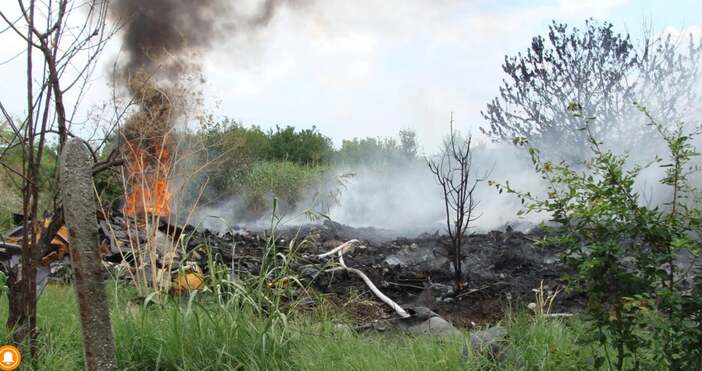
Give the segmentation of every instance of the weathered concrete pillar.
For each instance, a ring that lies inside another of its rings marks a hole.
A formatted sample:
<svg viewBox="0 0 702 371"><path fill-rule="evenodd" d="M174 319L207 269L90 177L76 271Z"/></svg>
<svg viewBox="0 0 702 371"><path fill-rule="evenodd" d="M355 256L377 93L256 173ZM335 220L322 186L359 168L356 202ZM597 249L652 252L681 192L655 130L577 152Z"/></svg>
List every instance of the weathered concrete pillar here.
<svg viewBox="0 0 702 371"><path fill-rule="evenodd" d="M70 254L79 308L84 347L85 370L117 370L108 304L103 279L103 269L98 246L96 204L93 186L92 171L93 162L89 150L79 138L73 138L66 143L60 157L60 189L63 203L64 217L70 232Z"/></svg>

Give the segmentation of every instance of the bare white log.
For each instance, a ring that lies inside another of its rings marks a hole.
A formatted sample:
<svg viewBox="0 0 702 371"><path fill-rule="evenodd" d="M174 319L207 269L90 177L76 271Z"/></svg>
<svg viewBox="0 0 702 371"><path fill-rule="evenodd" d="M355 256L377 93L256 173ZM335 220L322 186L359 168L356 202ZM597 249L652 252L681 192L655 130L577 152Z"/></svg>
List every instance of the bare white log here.
<svg viewBox="0 0 702 371"><path fill-rule="evenodd" d="M342 254L345 253L349 252L353 250L357 244L361 244L359 243L361 242L356 239L352 239L325 253L316 256L319 258L322 258L333 255L340 251L341 251Z"/></svg>
<svg viewBox="0 0 702 371"><path fill-rule="evenodd" d="M341 267L342 268L347 271L355 274L360 277L373 293L376 296L382 301L393 309L400 317L405 318L410 317L410 314L399 305L380 291L368 277L363 272L358 269L349 267L344 263L343 254L355 246L359 241L355 239L347 242L326 253L318 255L320 258L329 256L335 253L338 253L338 260ZM333 268L327 271L338 270L338 268Z"/></svg>

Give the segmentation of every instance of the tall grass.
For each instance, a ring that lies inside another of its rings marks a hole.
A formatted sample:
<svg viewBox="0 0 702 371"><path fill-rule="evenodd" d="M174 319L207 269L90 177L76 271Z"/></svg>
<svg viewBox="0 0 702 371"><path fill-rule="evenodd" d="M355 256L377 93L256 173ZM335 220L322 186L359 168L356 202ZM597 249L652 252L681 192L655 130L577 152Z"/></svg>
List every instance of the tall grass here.
<svg viewBox="0 0 702 371"><path fill-rule="evenodd" d="M594 370L594 360L595 348L583 341L586 336L586 328L584 324L577 320L549 319L540 316L535 317L524 315L520 315L515 318L508 319L509 339L509 345L510 349L502 363L505 370Z"/></svg>
<svg viewBox="0 0 702 371"><path fill-rule="evenodd" d="M212 295L205 293L141 307L138 311L130 310L129 299L136 295L135 288L112 282L108 287L114 335L120 369L131 370L418 370L577 370L592 369L593 348L579 343L585 335L584 325L576 319L547 320L521 315L504 321L509 333L506 345L509 349L501 360L494 360L483 354L473 354L467 334L444 338L395 334L359 334L353 331L342 310L319 297L320 309L310 314L290 312L275 319L261 314L241 295L231 295L232 299L223 304ZM37 358L24 360L24 370L82 370L82 346L74 290L69 286L51 284L39 302L40 353ZM7 318L6 300L3 296L0 300L0 319ZM6 329L0 327L0 335L7 337Z"/></svg>
<svg viewBox="0 0 702 371"><path fill-rule="evenodd" d="M207 305L198 303L191 306L183 306L173 302L165 306L148 308L135 317L123 316L116 318L115 332L121 368L133 370L156 370L160 369L173 370L211 370L244 369L258 370L271 369L286 369L290 367L286 360L290 339L285 325L273 319L267 319L235 303L222 306L214 304Z"/></svg>
<svg viewBox="0 0 702 371"><path fill-rule="evenodd" d="M320 183L326 168L318 166L307 166L288 161L261 161L254 164L244 180L243 188L247 209L262 212L269 206L271 195L275 196L281 203L285 212L293 211L306 196L305 192Z"/></svg>
<svg viewBox="0 0 702 371"><path fill-rule="evenodd" d="M171 300L161 305L149 305L136 312L129 310L128 298L135 295L135 289L116 284L110 286L113 328L120 369L131 370L219 370L238 369L257 370L290 368L288 343L292 338L280 321L264 318L239 303L231 302L223 306L209 300L185 301ZM39 357L23 360L24 369L39 370L83 370L82 343L75 297L71 286L51 285L39 302L40 352ZM6 318L6 299L1 302L2 318ZM3 328L0 332L5 339L10 335Z"/></svg>

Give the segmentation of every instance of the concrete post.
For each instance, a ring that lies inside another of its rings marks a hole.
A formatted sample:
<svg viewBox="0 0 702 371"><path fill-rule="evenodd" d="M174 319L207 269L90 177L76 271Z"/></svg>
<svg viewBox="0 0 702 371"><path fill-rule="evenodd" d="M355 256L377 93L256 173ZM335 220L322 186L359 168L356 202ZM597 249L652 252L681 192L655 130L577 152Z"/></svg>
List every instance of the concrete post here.
<svg viewBox="0 0 702 371"><path fill-rule="evenodd" d="M85 365L86 370L108 371L117 369L108 304L103 279L103 268L98 246L96 207L92 175L93 160L87 147L79 138L73 138L66 143L60 157L60 189L63 203L64 217L70 232L70 254L79 308L84 347Z"/></svg>

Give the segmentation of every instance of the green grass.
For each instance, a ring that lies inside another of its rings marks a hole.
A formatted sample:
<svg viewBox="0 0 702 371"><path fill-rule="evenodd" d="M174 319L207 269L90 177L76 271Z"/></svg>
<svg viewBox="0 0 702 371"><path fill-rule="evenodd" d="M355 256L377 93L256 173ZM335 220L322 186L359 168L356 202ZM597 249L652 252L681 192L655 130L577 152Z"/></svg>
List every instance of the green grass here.
<svg viewBox="0 0 702 371"><path fill-rule="evenodd" d="M507 321L509 332L508 351L500 361L491 360L487 355L471 354L468 335L445 338L381 334L359 334L340 324L344 322L343 315L332 315L334 308L323 308L311 314L286 316L281 314L269 318L259 315L236 300L222 305L204 295L193 300L173 300L164 305L151 305L135 312L128 310L127 301L133 290L111 284L108 288L119 365L120 369L137 370L381 370L575 370L591 368L591 348L577 344L584 327L576 320L564 322L558 320L538 321L526 315ZM74 293L72 286L50 285L39 302L40 354L35 358L24 361L23 370L82 370L82 347ZM7 303L4 294L0 304L0 321L7 318ZM7 339L8 333L2 328L2 335Z"/></svg>
<svg viewBox="0 0 702 371"><path fill-rule="evenodd" d="M307 338L299 343L293 355L293 362L297 369L306 370L448 370L477 369L477 364L485 364L485 360L481 358L473 359L472 365L469 369L470 355L464 353L464 348L468 346L467 339L462 336L444 338L405 336L400 335L354 334L349 331L337 330L333 326L329 326L321 332Z"/></svg>
<svg viewBox="0 0 702 371"><path fill-rule="evenodd" d="M570 320L566 322L552 319L535 319L531 316L523 315L509 321L510 351L507 355L504 363L507 369L520 370L588 370L593 369L594 360L593 355L596 350L585 342L583 338L587 330L584 323L577 320Z"/></svg>

